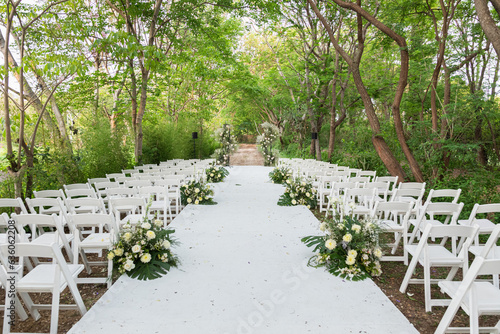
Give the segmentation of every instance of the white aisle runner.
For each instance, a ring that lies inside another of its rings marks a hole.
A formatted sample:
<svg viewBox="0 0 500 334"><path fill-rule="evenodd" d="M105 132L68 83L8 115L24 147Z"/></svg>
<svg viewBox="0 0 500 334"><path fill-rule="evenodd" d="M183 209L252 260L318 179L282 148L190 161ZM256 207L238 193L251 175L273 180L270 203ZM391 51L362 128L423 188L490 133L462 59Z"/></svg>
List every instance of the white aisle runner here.
<svg viewBox="0 0 500 334"><path fill-rule="evenodd" d="M268 181L269 167L232 167L225 183L215 185L215 199L219 205L209 206L187 206L171 225L176 228L176 236L181 243L174 250L182 261L181 266L159 279L151 281L135 281L123 275L112 287L68 333L105 333L238 334L261 333L277 334L328 333L419 333L370 279L360 282L346 282L329 274L323 270L306 267L306 261L312 254L310 249L300 242L301 237L319 233L317 219L304 207L279 207L276 203L284 188Z"/></svg>

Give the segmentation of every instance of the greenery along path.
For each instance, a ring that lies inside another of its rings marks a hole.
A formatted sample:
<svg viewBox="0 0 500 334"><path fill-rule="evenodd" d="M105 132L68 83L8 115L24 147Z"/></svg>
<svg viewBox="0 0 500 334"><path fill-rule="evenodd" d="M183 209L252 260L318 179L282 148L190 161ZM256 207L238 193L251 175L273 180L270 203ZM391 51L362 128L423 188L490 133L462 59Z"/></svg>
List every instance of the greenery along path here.
<svg viewBox="0 0 500 334"><path fill-rule="evenodd" d="M264 160L261 154L258 150L256 144L239 144L238 150L230 156L230 165L235 166L264 166Z"/></svg>
<svg viewBox="0 0 500 334"><path fill-rule="evenodd" d="M348 282L333 276L323 270L306 267L307 261L313 252L299 241L304 236L320 233L317 220L306 207L281 207L276 204L284 190L282 186L270 183L267 175L273 168L256 166L238 166L230 168L230 174L225 182L214 185L216 205L206 206L188 205L171 224L180 243L174 250L181 260L181 267L172 269L165 277L152 281L138 281L122 276L69 333L113 333L232 334L257 334L354 333L386 334L418 333L415 329L371 280L360 282Z"/></svg>

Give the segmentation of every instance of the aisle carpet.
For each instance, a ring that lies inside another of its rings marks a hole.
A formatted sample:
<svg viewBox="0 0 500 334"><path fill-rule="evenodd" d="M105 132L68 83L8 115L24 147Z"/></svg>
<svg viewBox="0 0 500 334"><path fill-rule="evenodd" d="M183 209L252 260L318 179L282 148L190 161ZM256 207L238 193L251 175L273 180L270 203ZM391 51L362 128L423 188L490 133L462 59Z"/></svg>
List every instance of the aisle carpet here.
<svg viewBox="0 0 500 334"><path fill-rule="evenodd" d="M312 255L311 250L300 242L300 237L319 233L317 219L304 207L279 207L276 203L284 188L268 181L269 167L232 167L225 182L214 186L218 206L187 206L171 225L176 229L176 236L180 243L174 250L181 260L181 266L159 279L151 281L138 281L122 276L112 287L68 333L161 333L184 334L196 333L233 334L266 333L272 334L333 333L418 333L409 322L372 281L350 282L334 277L323 270L306 267L307 259Z"/></svg>

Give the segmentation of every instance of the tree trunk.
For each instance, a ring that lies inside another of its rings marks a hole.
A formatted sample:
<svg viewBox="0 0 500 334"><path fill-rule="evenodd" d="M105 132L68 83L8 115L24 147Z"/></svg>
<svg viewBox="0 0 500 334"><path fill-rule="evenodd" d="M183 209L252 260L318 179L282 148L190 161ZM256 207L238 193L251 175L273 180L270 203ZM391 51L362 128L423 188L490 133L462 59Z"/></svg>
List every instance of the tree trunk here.
<svg viewBox="0 0 500 334"><path fill-rule="evenodd" d="M488 7L488 0L474 0L476 12L482 28L487 38L492 44L496 52L498 57L500 57L500 29L497 22L493 18Z"/></svg>

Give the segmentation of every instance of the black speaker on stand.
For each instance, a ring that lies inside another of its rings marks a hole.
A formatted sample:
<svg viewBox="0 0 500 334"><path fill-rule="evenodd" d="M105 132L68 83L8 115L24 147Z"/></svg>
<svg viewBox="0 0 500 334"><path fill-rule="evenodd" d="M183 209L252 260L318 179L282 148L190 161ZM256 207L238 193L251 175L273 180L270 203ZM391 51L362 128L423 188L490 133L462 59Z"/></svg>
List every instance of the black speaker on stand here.
<svg viewBox="0 0 500 334"><path fill-rule="evenodd" d="M196 140L198 137L198 133L196 132L192 132L193 146L193 150L194 148L193 153L194 157L192 158L196 158L196 148L195 144Z"/></svg>

